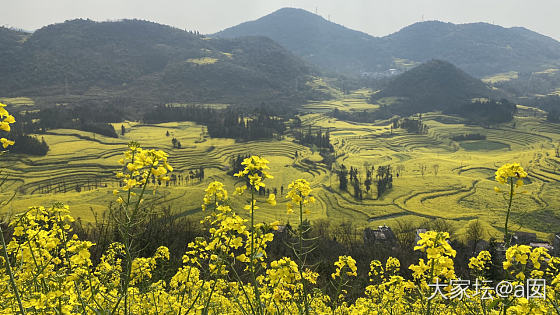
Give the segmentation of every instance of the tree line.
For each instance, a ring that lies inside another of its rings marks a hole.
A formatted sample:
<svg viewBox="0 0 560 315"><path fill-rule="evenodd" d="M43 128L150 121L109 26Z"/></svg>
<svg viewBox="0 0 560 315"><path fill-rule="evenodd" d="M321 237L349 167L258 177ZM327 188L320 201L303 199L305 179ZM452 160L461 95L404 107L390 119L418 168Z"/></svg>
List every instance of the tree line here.
<svg viewBox="0 0 560 315"><path fill-rule="evenodd" d="M23 130L27 133L44 133L51 129L73 129L100 134L109 137L117 138L118 136L112 124L111 123L121 122L124 118L124 114L118 109L108 104L84 104L73 106L57 106L39 109L38 111L20 111L18 114L19 119L23 122Z"/></svg>
<svg viewBox="0 0 560 315"><path fill-rule="evenodd" d="M419 114L418 119L411 118L395 119L393 120L392 124L392 128L401 128L406 129L409 133L422 134L426 134L428 129L427 125L423 124L422 119L422 114Z"/></svg>
<svg viewBox="0 0 560 315"><path fill-rule="evenodd" d="M230 108L226 109L215 109L203 106L194 105L180 106L160 105L147 112L144 116L145 123L159 123L176 121L190 121L207 126L208 133L211 137L218 138L231 138L241 141L264 139L280 138L284 133L286 129L285 124L285 119L276 116L264 109L258 109L248 115L238 110Z"/></svg>
<svg viewBox="0 0 560 315"><path fill-rule="evenodd" d="M293 135L296 140L302 145L310 147L315 146L320 149L325 149L329 152L334 152L334 148L330 141L330 130L326 128L325 132L321 127L317 128L319 129L308 126L305 131L301 127L293 129Z"/></svg>
<svg viewBox="0 0 560 315"><path fill-rule="evenodd" d="M11 152L16 153L27 154L31 155L42 156L46 155L49 150L49 146L48 145L42 136L40 141L36 136L29 135L26 131L25 124L25 120L21 119L21 116L16 114L16 122L11 125L11 129L9 132L1 131L1 136L9 139L15 141L14 145L8 148Z"/></svg>

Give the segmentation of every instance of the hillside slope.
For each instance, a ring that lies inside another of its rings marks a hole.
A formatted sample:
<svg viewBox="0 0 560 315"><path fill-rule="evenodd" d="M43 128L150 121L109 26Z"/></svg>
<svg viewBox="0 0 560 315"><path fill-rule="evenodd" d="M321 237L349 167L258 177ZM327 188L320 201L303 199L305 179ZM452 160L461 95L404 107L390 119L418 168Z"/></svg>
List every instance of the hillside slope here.
<svg viewBox="0 0 560 315"><path fill-rule="evenodd" d="M232 40L228 39L213 39L167 26L145 21L129 20L114 22L96 22L88 20L74 20L44 27L29 35L25 41L13 41L14 34L6 32L0 33L0 43L5 41L10 44L0 48L0 54L8 56L0 60L0 69L4 70L0 80L0 95L6 96L13 95L99 95L124 96L161 102L176 101L251 103L290 101L306 98L306 91L300 87L297 91L295 82L305 82L313 73L312 67L268 38L256 37Z"/></svg>
<svg viewBox="0 0 560 315"><path fill-rule="evenodd" d="M380 92L372 96L372 100L375 100L386 97L392 97L401 100L396 104L389 106L394 113L407 114L432 111L436 110L445 111L451 111L466 102L476 98L490 98L496 95L481 81L467 74L463 71L452 64L444 61L437 60L433 60L414 68L396 77Z"/></svg>

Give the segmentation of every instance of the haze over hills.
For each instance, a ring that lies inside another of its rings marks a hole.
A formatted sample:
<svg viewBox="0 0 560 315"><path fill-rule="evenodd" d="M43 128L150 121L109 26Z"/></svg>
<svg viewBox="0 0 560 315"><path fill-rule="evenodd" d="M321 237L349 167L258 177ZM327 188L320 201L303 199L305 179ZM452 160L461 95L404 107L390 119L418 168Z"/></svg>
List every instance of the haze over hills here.
<svg viewBox="0 0 560 315"><path fill-rule="evenodd" d="M116 22L95 22L88 20L74 20L45 27L30 34L4 29L0 29L0 68L2 72L0 79L0 95L7 96L28 95L101 94L111 96L129 96L138 99L147 98L153 101L175 101L246 103L258 103L271 100L281 101L306 99L305 83L315 71L309 65L270 39L263 37L254 37L239 39L213 39L160 24L136 20L127 20ZM296 82L300 83L296 91Z"/></svg>
<svg viewBox="0 0 560 315"><path fill-rule="evenodd" d="M308 61L325 69L352 74L359 74L365 72L377 72L396 67L402 67L403 62L410 64L436 59L448 60L471 75L479 77L492 74L511 71L536 71L560 63L560 43L553 39L521 27L507 28L484 23L456 24L433 21L416 23L386 37L374 37L328 21L321 17L301 9L284 8L254 21L246 22L214 34L214 36L227 38L260 35L269 37Z"/></svg>

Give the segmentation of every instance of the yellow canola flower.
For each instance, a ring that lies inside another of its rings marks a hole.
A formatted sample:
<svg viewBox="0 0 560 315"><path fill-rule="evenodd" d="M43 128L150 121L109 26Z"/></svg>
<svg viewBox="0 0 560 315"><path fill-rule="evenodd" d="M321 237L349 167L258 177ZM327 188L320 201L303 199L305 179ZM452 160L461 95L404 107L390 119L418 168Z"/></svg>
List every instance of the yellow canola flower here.
<svg viewBox="0 0 560 315"><path fill-rule="evenodd" d="M252 157L245 158L241 164L245 166L243 170L233 175L236 177L245 178L251 186L258 191L261 187L265 187L263 180L267 179L271 179L274 177L267 172L268 168L269 161L264 158L257 156L250 156Z"/></svg>
<svg viewBox="0 0 560 315"><path fill-rule="evenodd" d="M339 257L338 261L333 264L337 267L335 272L331 274L332 279L336 279L336 278L341 276L341 272L346 269L349 269L344 273L348 276L357 276L357 272L356 261L350 256L345 256L340 256Z"/></svg>
<svg viewBox="0 0 560 315"><path fill-rule="evenodd" d="M298 179L291 182L288 187L289 190L286 196L286 198L290 200L287 205L287 213L290 214L294 211L293 207L296 205L303 206L316 201L314 197L309 194L313 193L309 182L304 179ZM304 210L305 214L309 211Z"/></svg>
<svg viewBox="0 0 560 315"><path fill-rule="evenodd" d="M522 178L524 178L528 175L520 165L519 163L506 163L497 170L495 174L495 180L500 183L505 184L511 179L517 179L515 182L517 188L524 184L523 183Z"/></svg>
<svg viewBox="0 0 560 315"><path fill-rule="evenodd" d="M16 123L15 122L15 118L11 115L9 113L4 107L8 106L7 105L2 103L0 103L0 119L2 119L2 121L0 121L0 130L7 131L8 133L11 129L10 124ZM0 141L1 142L4 149L6 149L9 145L13 145L14 141L9 140L5 138L1 138Z"/></svg>
<svg viewBox="0 0 560 315"><path fill-rule="evenodd" d="M276 201L275 194L270 194L267 200L267 202L273 206L277 205L276 204Z"/></svg>
<svg viewBox="0 0 560 315"><path fill-rule="evenodd" d="M5 138L0 138L0 142L2 143L3 148L7 148L9 146L14 144L16 142L7 139Z"/></svg>

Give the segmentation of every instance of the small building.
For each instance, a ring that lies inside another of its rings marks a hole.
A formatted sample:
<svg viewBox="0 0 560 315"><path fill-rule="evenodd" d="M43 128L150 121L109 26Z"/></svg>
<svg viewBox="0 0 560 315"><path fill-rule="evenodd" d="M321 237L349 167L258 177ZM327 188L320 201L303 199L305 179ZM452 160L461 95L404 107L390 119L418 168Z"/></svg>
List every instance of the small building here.
<svg viewBox="0 0 560 315"><path fill-rule="evenodd" d="M364 243L379 243L384 244L389 246L393 246L397 245L397 239L394 233L390 227L384 225L377 228L378 229L365 228L363 234L364 232Z"/></svg>
<svg viewBox="0 0 560 315"><path fill-rule="evenodd" d="M556 233L553 239L553 254L560 257L560 233Z"/></svg>
<svg viewBox="0 0 560 315"><path fill-rule="evenodd" d="M537 237L536 233L522 232L515 232L512 238L511 243L513 245L528 245L531 243L538 243Z"/></svg>
<svg viewBox="0 0 560 315"><path fill-rule="evenodd" d="M532 242L528 245L532 247L532 248L536 248L541 247L547 249L549 253L552 253L553 251L553 247L551 244L544 242Z"/></svg>

